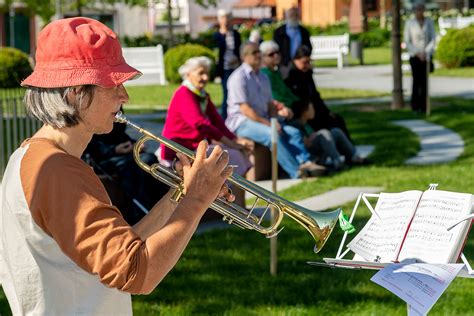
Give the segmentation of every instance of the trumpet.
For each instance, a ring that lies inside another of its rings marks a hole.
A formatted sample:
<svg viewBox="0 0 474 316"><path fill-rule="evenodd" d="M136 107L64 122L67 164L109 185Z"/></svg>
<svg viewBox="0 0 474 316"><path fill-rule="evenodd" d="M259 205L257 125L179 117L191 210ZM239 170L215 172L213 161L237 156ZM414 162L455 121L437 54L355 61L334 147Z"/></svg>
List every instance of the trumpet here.
<svg viewBox="0 0 474 316"><path fill-rule="evenodd" d="M210 208L224 216L223 220L230 224L233 224L242 228L254 230L270 238L277 235L284 227L279 227L285 214L304 227L311 235L315 243L314 250L315 254L320 251L329 237L336 224L341 210L337 210L326 212L320 212L312 211L286 200L275 194L236 174L232 174L228 179L231 184L254 196L255 200L250 209L244 208L223 198L218 198L211 203ZM160 181L175 189L175 193L172 198L177 201L183 196L183 179L175 170L157 163L149 165L142 161L140 157L140 149L146 141L155 141L194 160L194 152L175 142L164 137L155 135L127 119L120 111L115 118L116 122L123 123L135 129L143 136L135 143L133 153L136 163L144 170ZM276 210L275 216L269 225L265 225L263 221L267 212L272 208ZM260 205L262 200L264 204L264 212L257 215L255 206Z"/></svg>

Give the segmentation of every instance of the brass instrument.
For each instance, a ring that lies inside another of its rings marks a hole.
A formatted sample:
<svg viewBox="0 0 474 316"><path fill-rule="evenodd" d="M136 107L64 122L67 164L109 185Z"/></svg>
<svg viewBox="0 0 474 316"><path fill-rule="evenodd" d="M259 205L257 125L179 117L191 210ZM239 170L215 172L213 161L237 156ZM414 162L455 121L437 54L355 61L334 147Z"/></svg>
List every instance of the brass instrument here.
<svg viewBox="0 0 474 316"><path fill-rule="evenodd" d="M339 216L340 210L325 212L318 212L307 209L288 201L273 193L238 175L234 174L227 180L232 184L255 196L256 199L251 208L248 210L234 203L229 202L223 198L217 198L209 207L223 215L223 220L231 224L237 225L242 228L255 230L270 238L278 234L283 228L278 228L285 214L299 223L310 233L315 242L314 253L320 252L336 224ZM194 160L194 152L175 142L161 136L157 136L144 129L130 121L120 111L116 116L116 122L124 123L139 131L143 136L135 143L134 150L134 157L137 164L143 169L159 180L173 188L177 189L174 198L176 201L181 197L183 190L182 186L183 179L171 168L166 167L157 163L150 165L143 162L140 158L140 148L142 144L149 140L153 140L162 144L176 152L179 152ZM266 214L272 205L276 211L276 217L269 226L264 226L262 222ZM255 207L260 200L264 201L266 204L263 214L257 216L255 213Z"/></svg>

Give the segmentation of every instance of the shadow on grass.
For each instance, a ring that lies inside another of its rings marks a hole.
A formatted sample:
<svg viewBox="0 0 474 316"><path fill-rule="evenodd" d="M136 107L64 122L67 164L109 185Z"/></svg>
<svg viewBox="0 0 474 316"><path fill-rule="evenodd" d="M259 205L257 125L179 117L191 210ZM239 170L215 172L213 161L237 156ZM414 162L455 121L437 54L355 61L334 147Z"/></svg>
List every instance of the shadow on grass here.
<svg viewBox="0 0 474 316"><path fill-rule="evenodd" d="M320 254L314 254L311 237L303 228L290 219L284 219L285 228L278 237L278 276L272 277L269 273L269 241L259 234L234 228L213 231L194 237L177 265L150 296L133 296L133 307L136 315L310 315L406 315L406 306L400 299L370 281L374 271L360 271L308 266L306 261L322 261L323 257L334 257L343 233L336 229ZM416 154L419 148L417 137L409 131L389 122L400 119L422 119L408 110L388 111L387 106L341 107L334 109L344 116L357 144L372 144L377 147L371 158L374 163L369 166L354 168L336 175L302 183L281 193L289 200L298 200L342 186L371 185L384 187L386 192L397 192L414 189L425 190L430 182L440 183L440 189L472 193L474 185L474 108L470 102L458 99L438 99L432 115L428 120L452 129L463 137L466 147L464 154L456 162L430 166L406 166L403 161ZM473 315L474 280L457 278L450 286L432 310L429 315ZM355 225L359 231L369 217L369 211L362 206L357 213ZM463 252L470 258L474 258L474 239L471 232ZM8 306L0 290L0 313L8 316ZM342 206L348 214L353 206L353 202Z"/></svg>

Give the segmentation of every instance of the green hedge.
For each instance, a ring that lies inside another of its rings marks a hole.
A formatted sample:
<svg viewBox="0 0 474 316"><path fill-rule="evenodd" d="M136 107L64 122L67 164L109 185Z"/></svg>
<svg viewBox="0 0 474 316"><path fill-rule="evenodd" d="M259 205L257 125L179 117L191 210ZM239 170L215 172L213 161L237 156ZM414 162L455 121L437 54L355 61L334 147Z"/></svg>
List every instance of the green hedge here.
<svg viewBox="0 0 474 316"><path fill-rule="evenodd" d="M385 45L390 39L391 34L389 30L378 28L377 29L373 29L366 32L361 33L357 34L351 34L351 39L354 40L359 40L365 48L374 47L380 47Z"/></svg>
<svg viewBox="0 0 474 316"><path fill-rule="evenodd" d="M215 63L215 56L213 52L208 48L204 46L196 44L186 44L172 47L166 52L164 56L165 68L166 77L169 82L173 83L177 83L181 82L181 78L178 72L178 68L187 60L192 57L202 56L209 57L213 63L213 66ZM213 77L214 71L214 67L211 70L211 78Z"/></svg>
<svg viewBox="0 0 474 316"><path fill-rule="evenodd" d="M20 82L28 76L32 72L32 68L28 59L28 55L19 50L15 48L8 47L0 48L0 88L9 88L16 87L20 86Z"/></svg>
<svg viewBox="0 0 474 316"><path fill-rule="evenodd" d="M461 67L474 66L474 26L470 26L459 30L454 29L449 31L445 36L443 36L438 46L436 53L436 57L443 66L447 68L456 68Z"/></svg>

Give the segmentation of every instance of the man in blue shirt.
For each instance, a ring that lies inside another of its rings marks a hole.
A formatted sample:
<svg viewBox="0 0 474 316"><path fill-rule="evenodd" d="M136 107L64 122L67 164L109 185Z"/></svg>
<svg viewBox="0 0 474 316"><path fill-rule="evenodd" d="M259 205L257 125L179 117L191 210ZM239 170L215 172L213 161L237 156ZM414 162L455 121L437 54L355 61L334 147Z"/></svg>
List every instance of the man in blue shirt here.
<svg viewBox="0 0 474 316"><path fill-rule="evenodd" d="M267 76L260 71L261 55L258 46L254 43L249 42L243 46L241 54L242 64L230 76L228 82L228 115L226 122L227 127L239 136L250 139L267 147L271 147L271 117L279 116L280 120L277 128L279 132L277 158L279 163L291 178L297 178L307 174L315 176L325 173L325 168L310 161L310 155L305 148L301 132L297 129L284 123L284 119L291 118L292 114L291 110L280 103L273 100L270 82Z"/></svg>
<svg viewBox="0 0 474 316"><path fill-rule="evenodd" d="M299 47L304 45L311 49L312 47L308 30L299 24L299 9L295 7L286 10L286 23L275 30L273 38L280 48L281 60L281 65L285 68L290 63Z"/></svg>

